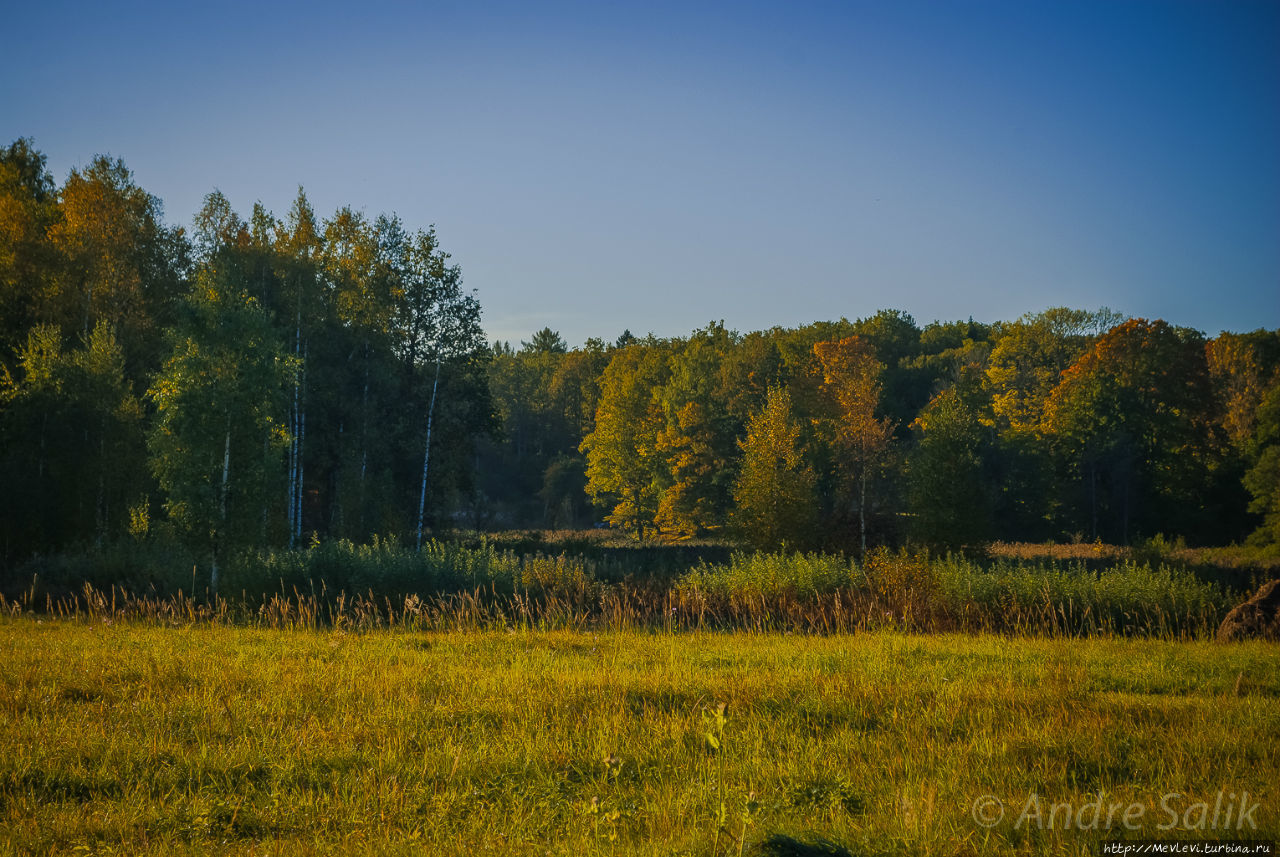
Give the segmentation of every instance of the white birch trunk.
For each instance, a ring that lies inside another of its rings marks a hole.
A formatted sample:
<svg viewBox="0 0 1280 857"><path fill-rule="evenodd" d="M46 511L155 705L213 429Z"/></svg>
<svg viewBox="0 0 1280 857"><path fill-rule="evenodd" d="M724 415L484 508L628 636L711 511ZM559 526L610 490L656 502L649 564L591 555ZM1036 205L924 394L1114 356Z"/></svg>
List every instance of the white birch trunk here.
<svg viewBox="0 0 1280 857"><path fill-rule="evenodd" d="M230 465L231 443L230 416L228 414L225 441L221 494L220 525L214 541L211 574L211 589L213 596L217 595L219 578L218 555L219 544L224 537L227 525L227 511Z"/></svg>
<svg viewBox="0 0 1280 857"><path fill-rule="evenodd" d="M299 515L296 502L298 493L297 488L299 452L299 429L301 369L295 377L293 409L291 415L291 439L289 460L288 509L288 542L290 547L294 547L296 523ZM299 305L295 328L295 359L301 361L301 339L300 335L301 319L301 300L299 296Z"/></svg>
<svg viewBox="0 0 1280 857"><path fill-rule="evenodd" d="M425 500L434 409L440 374L441 358L438 353L435 375L429 407L426 430L426 441L419 502L417 528L417 549L421 550L424 520Z"/></svg>
<svg viewBox="0 0 1280 857"><path fill-rule="evenodd" d="M295 537L300 542L302 530L303 505L305 473L306 399L306 363L309 349L304 345L303 354L302 383L302 401L299 424L297 463Z"/></svg>

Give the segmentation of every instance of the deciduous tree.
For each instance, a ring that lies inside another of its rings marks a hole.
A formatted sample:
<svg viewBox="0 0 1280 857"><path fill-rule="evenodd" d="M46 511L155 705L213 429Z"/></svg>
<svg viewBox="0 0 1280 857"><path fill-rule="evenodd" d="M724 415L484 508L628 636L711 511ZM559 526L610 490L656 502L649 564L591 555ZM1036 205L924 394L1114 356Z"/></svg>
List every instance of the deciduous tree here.
<svg viewBox="0 0 1280 857"><path fill-rule="evenodd" d="M882 388L879 378L885 367L877 358L870 344L857 335L832 342L821 342L813 347L822 367L823 389L836 405L834 436L836 446L842 454L850 480L855 487L855 502L859 525L859 541L861 550L865 555L868 511L868 486L875 471L885 459L893 432L892 421L876 416Z"/></svg>
<svg viewBox="0 0 1280 857"><path fill-rule="evenodd" d="M1112 329L1066 371L1044 405L1043 432L1052 439L1071 475L1084 489L1091 535L1114 538L1127 542L1134 527L1145 532L1191 527L1196 518L1196 506L1187 499L1202 495L1216 463L1217 446L1213 426L1214 405L1202 335L1194 331L1171 326L1159 320L1132 319ZM1100 527L1099 515L1107 512L1110 526Z"/></svg>
<svg viewBox="0 0 1280 857"><path fill-rule="evenodd" d="M587 491L599 507L612 509L606 518L612 525L643 538L654 526L660 499L668 477L664 459L658 448L658 436L665 423L662 407L656 393L666 381L670 372L667 349L655 341L630 345L615 351L603 374L594 430L584 438L580 449L587 457Z"/></svg>
<svg viewBox="0 0 1280 857"><path fill-rule="evenodd" d="M264 510L283 481L283 453L289 443L287 394L297 368L264 311L223 268L204 267L173 340L173 350L149 394L157 411L150 438L153 470L164 492L167 514L194 548L208 550L211 561L210 587L217 592L219 564L230 549L263 541Z"/></svg>
<svg viewBox="0 0 1280 857"><path fill-rule="evenodd" d="M951 387L938 394L913 422L912 427L918 434L918 442L908 458L906 473L911 514L910 530L914 539L925 544L948 547L978 544L986 540L989 524L989 505L986 493L982 455L983 431L976 409L959 388Z"/></svg>
<svg viewBox="0 0 1280 857"><path fill-rule="evenodd" d="M803 459L801 447L801 429L793 417L791 399L784 387L773 387L768 392L764 409L749 418L745 440L741 441L742 457L740 472L734 491L736 529L749 542L762 549L773 549L783 544L802 549L814 543L817 513L814 491L816 480L812 469Z"/></svg>

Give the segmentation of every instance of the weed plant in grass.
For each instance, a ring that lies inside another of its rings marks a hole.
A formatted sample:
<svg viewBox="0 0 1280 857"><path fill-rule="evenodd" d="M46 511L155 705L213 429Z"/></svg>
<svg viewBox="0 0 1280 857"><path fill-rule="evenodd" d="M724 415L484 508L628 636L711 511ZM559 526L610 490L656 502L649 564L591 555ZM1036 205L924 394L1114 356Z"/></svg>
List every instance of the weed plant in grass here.
<svg viewBox="0 0 1280 857"><path fill-rule="evenodd" d="M895 632L826 636L693 632L288 632L201 623L181 630L148 623L54 620L0 616L0 854L327 854L698 855L755 853L759 843L825 839L855 855L1094 855L1100 833L1016 822L1029 798L1081 806L1096 797L1145 807L1145 825L1132 836L1169 836L1159 801L1170 793L1177 809L1215 800L1221 790L1249 795L1258 837L1280 837L1280 650L1273 645L1109 639L1024 639L978 635L910 636ZM1006 816L989 829L974 822L972 805L986 794L1003 801Z"/></svg>

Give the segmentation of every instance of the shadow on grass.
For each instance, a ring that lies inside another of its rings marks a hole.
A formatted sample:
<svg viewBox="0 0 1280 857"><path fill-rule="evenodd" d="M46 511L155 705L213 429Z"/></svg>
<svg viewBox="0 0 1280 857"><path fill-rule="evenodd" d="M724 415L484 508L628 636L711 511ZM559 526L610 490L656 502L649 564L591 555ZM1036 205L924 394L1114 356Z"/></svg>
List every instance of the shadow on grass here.
<svg viewBox="0 0 1280 857"><path fill-rule="evenodd" d="M853 853L843 846L821 838L805 841L782 834L772 834L759 845L756 852L763 857L854 857Z"/></svg>

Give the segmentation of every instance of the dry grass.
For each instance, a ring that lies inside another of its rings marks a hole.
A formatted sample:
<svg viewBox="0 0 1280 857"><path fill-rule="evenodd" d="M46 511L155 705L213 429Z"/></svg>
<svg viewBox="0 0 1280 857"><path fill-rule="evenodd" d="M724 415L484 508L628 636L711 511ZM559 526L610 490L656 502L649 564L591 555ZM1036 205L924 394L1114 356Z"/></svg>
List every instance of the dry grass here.
<svg viewBox="0 0 1280 857"><path fill-rule="evenodd" d="M1280 793L1280 649L1268 645L874 634L818 636L737 633L285 631L198 624L177 629L98 618L72 621L25 616L0 619L0 852L24 854L738 854L773 836L828 840L857 855L1092 854L1099 834L1016 827L1013 812L989 831L973 822L971 804L988 793L1017 808L1030 796L1082 804L1098 793L1149 807L1147 835L1155 835L1160 796L1179 791L1178 807L1246 789L1258 803L1259 832L1276 839ZM722 729L715 720L719 704L728 706Z"/></svg>
<svg viewBox="0 0 1280 857"><path fill-rule="evenodd" d="M1053 543L1031 543L1019 542L1009 543L996 541L987 546L987 553L994 558L1027 561L1047 561L1060 562L1083 561L1108 561L1113 562L1130 558L1132 549L1127 547L1107 544L1101 542Z"/></svg>

